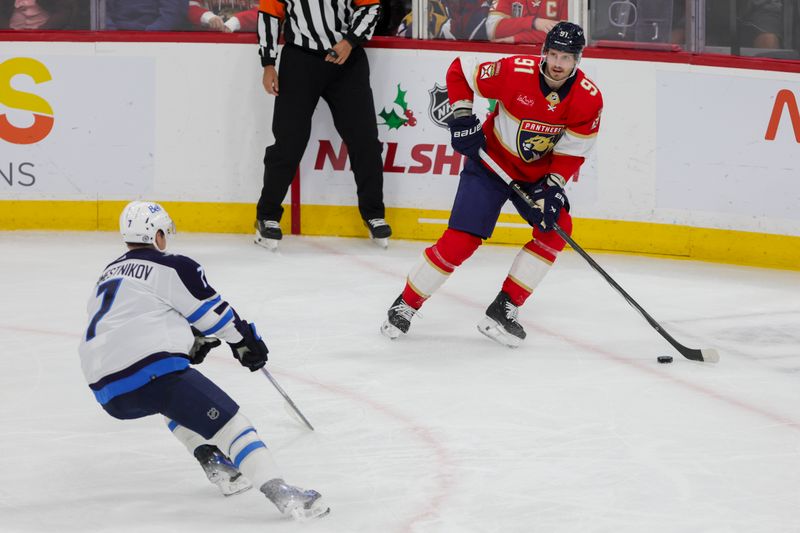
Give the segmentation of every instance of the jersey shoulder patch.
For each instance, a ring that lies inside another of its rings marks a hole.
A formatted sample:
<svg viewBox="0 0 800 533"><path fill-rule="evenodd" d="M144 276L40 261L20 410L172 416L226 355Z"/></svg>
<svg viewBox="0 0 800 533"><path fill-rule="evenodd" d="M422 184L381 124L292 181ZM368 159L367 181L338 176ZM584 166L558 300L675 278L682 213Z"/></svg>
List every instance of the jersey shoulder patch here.
<svg viewBox="0 0 800 533"><path fill-rule="evenodd" d="M480 80L491 78L499 75L501 71L501 61L498 61L490 63L484 63L479 65L478 79L482 79Z"/></svg>

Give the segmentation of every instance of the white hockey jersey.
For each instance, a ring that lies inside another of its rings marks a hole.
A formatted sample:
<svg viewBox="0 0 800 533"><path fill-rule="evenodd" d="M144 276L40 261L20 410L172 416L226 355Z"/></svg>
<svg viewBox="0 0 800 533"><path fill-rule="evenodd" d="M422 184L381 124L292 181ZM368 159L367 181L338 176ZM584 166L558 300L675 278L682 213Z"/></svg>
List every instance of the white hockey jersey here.
<svg viewBox="0 0 800 533"><path fill-rule="evenodd" d="M79 350L83 372L98 401L104 404L119 395L138 389L159 376L185 369L189 363L187 356L194 339L190 324L206 335L214 335L230 343L237 343L243 338L234 326L239 319L235 312L206 281L203 267L188 257L163 253L150 247L131 250L107 266L98 280L87 306L89 322L80 344Z"/></svg>

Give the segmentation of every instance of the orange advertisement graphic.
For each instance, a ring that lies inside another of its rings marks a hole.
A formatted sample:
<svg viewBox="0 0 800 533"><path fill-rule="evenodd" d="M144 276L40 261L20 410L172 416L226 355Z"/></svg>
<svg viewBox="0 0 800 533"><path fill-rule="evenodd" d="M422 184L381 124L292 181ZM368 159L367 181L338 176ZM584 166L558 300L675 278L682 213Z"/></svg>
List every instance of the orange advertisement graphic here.
<svg viewBox="0 0 800 533"><path fill-rule="evenodd" d="M800 111L794 94L790 90L782 89L777 93L765 136L765 140L775 140L778 128L783 115L784 107L788 110L789 119L791 123L796 141L800 144Z"/></svg>
<svg viewBox="0 0 800 533"><path fill-rule="evenodd" d="M5 114L0 114L0 140L19 145L33 144L46 138L54 126L54 112L49 103L43 98L34 94L13 89L11 82L18 75L28 76L37 84L44 83L52 80L50 73L43 63L31 58L13 58L0 63L0 104L9 108L33 113L33 124L26 127L19 127L12 124Z"/></svg>

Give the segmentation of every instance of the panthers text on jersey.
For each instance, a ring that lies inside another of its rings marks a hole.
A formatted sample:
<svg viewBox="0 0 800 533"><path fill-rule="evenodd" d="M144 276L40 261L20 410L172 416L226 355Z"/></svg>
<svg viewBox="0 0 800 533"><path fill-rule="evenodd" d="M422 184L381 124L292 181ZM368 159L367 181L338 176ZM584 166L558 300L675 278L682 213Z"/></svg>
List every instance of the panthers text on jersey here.
<svg viewBox="0 0 800 533"><path fill-rule="evenodd" d="M535 181L548 173L556 174L566 182L575 176L593 146L599 129L602 106L602 96L598 88L580 69L557 90L550 89L539 70L540 58L533 56L511 56L498 61L481 63L463 58L454 59L447 73L448 96L453 109L472 109L474 94L496 101L496 106L488 115L483 126L487 141L487 152L512 178L523 181Z"/></svg>

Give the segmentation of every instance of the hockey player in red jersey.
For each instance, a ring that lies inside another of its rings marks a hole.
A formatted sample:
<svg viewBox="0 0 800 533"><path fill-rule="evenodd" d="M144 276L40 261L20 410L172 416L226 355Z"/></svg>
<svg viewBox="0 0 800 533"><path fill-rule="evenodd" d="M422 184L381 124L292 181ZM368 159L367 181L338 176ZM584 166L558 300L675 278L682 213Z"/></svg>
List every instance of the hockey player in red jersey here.
<svg viewBox="0 0 800 533"><path fill-rule="evenodd" d="M494 42L519 43L542 43L550 30L561 20L566 20L568 16L567 0L494 0L487 17L486 24L488 39Z"/></svg>
<svg viewBox="0 0 800 533"><path fill-rule="evenodd" d="M516 348L525 337L525 331L517 321L518 310L549 270L566 242L552 229L555 222L571 235L572 221L563 187L578 171L592 147L599 129L602 100L599 88L577 68L585 42L583 31L576 23L560 22L547 35L541 56L512 56L493 62L476 63L459 58L452 63L447 73L447 88L455 118L449 123L452 147L467 157L460 179L447 229L435 244L424 251L421 260L409 273L404 290L391 306L381 331L392 340L408 332L410 321L419 308L478 247L493 232L503 205L510 199L517 210L533 227L532 238L518 253L497 297L488 308L478 327L482 333L502 344ZM513 177L534 200L541 203L542 210L530 208L495 174L479 158L482 149L507 173ZM472 109L474 93L498 101L482 128Z"/></svg>

